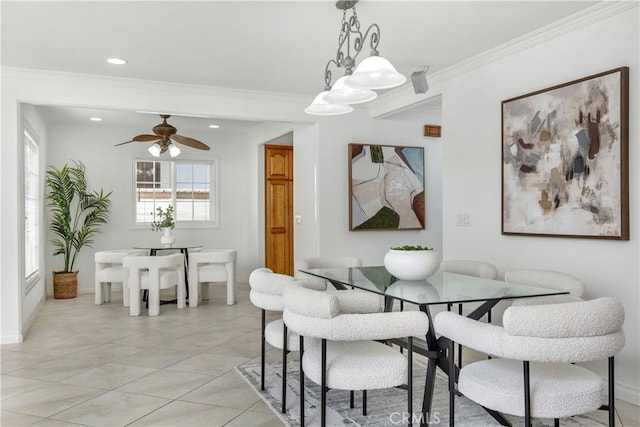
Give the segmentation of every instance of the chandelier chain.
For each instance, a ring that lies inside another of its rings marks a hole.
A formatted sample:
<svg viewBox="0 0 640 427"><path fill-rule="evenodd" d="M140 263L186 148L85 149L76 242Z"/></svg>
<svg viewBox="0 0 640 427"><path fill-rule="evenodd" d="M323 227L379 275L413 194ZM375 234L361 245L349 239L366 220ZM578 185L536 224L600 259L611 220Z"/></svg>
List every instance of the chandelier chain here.
<svg viewBox="0 0 640 427"><path fill-rule="evenodd" d="M366 40L370 36L371 55L378 55L377 49L380 38L380 27L376 24L371 24L363 35L355 6L348 9L344 9L338 41L338 47L336 53L335 59L329 60L325 68L325 89L331 89L332 75L330 68L332 63L338 68L345 68L345 75L351 75L355 66L356 60L362 49ZM351 10L351 16L347 17L347 11Z"/></svg>

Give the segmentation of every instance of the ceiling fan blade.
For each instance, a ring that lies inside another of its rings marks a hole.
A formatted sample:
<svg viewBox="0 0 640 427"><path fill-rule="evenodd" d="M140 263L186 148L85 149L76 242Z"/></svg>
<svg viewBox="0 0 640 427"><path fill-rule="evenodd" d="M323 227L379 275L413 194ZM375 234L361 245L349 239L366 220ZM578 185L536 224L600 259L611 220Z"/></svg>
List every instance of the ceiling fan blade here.
<svg viewBox="0 0 640 427"><path fill-rule="evenodd" d="M137 135L139 136L135 136L132 140L124 142L117 144L114 146L118 146L126 144L133 142L142 142L155 141L160 139L158 136L154 135Z"/></svg>
<svg viewBox="0 0 640 427"><path fill-rule="evenodd" d="M133 138L132 137L132 141L140 142L144 142L153 141L160 139L160 137L156 135L144 134L140 135L138 135Z"/></svg>
<svg viewBox="0 0 640 427"><path fill-rule="evenodd" d="M205 150L209 150L210 148L205 144L199 141L192 138L187 137L176 134L172 135L171 134L171 138L180 143L187 146L198 149Z"/></svg>

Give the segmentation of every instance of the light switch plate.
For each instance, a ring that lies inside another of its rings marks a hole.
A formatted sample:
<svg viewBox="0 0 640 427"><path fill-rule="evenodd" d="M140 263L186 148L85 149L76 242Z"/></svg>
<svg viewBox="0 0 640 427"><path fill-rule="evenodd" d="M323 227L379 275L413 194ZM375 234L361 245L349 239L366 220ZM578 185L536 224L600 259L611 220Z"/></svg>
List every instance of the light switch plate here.
<svg viewBox="0 0 640 427"><path fill-rule="evenodd" d="M456 224L457 226L466 227L471 226L471 223L470 214L466 213L458 213L457 216L456 220Z"/></svg>

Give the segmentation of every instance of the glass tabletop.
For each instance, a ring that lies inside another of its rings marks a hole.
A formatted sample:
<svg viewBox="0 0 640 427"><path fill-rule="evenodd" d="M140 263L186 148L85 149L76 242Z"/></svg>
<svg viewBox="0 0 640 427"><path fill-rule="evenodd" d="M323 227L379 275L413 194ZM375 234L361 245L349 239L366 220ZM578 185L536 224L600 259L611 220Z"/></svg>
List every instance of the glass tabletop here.
<svg viewBox="0 0 640 427"><path fill-rule="evenodd" d="M423 281L414 281L400 280L391 275L383 266L369 266L371 267L306 269L299 271L316 276L347 287L352 287L376 293L419 305L450 304L485 301L495 299L509 299L565 294L569 292L539 287L516 284L497 280L480 278L447 272L437 272Z"/></svg>

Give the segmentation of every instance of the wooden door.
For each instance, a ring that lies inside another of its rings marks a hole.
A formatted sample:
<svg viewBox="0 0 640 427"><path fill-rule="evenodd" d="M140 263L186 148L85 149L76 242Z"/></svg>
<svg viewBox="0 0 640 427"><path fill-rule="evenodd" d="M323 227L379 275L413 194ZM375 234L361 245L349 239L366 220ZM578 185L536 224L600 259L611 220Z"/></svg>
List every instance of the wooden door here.
<svg viewBox="0 0 640 427"><path fill-rule="evenodd" d="M293 170L293 146L265 145L265 250L265 263L266 267L277 273L293 275Z"/></svg>

